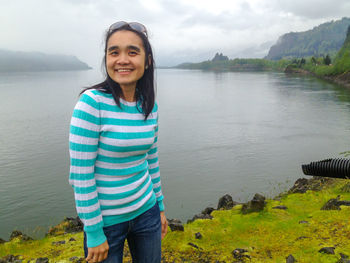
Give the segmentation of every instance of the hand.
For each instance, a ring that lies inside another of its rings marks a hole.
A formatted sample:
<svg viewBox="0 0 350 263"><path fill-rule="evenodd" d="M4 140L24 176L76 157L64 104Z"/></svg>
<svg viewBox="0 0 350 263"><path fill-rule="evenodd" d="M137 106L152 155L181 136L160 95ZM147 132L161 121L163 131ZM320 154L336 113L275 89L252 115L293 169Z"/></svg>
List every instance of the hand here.
<svg viewBox="0 0 350 263"><path fill-rule="evenodd" d="M164 211L162 211L160 212L161 224L161 239L163 239L167 233L168 228L168 224Z"/></svg>
<svg viewBox="0 0 350 263"><path fill-rule="evenodd" d="M107 240L99 246L88 248L88 255L86 259L87 262L99 262L107 258L108 254L109 246Z"/></svg>

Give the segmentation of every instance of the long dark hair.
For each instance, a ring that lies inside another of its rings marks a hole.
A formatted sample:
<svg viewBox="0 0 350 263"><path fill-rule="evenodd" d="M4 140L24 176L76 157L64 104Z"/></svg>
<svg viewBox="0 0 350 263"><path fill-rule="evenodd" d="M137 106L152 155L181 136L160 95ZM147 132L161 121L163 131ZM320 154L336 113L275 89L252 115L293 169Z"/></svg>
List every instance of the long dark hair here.
<svg viewBox="0 0 350 263"><path fill-rule="evenodd" d="M106 61L107 47L108 41L112 34L118 31L125 30L131 31L138 35L142 40L145 51L145 63L146 67L143 75L137 82L135 94L136 101L141 103L141 109L137 108L144 114L146 120L152 111L155 103L154 73L154 62L152 49L149 41L146 35L143 33L133 29L127 24L117 29L112 31L108 30L105 35L104 41L105 44L103 62L103 67L106 78L103 82L97 84L90 87L84 89L80 94L90 89L96 89L105 93L112 94L116 103L120 108L120 99L123 94L122 90L119 84L112 79L108 74L106 67Z"/></svg>

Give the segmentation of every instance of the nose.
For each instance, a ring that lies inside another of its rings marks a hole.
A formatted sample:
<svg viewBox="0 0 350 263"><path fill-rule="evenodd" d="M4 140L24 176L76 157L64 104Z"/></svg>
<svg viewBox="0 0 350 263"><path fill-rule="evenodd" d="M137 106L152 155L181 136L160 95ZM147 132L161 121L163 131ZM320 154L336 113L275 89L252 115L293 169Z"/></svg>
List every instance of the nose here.
<svg viewBox="0 0 350 263"><path fill-rule="evenodd" d="M123 64L128 64L129 62L129 58L127 53L122 52L119 57L118 60L118 64L125 65Z"/></svg>

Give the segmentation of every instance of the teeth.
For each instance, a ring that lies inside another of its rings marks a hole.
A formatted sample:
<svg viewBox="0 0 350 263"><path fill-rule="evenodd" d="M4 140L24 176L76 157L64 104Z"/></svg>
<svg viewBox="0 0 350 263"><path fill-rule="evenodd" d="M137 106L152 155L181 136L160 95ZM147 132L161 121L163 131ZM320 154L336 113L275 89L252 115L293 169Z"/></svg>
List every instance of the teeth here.
<svg viewBox="0 0 350 263"><path fill-rule="evenodd" d="M132 70L129 69L118 69L118 72L128 72Z"/></svg>

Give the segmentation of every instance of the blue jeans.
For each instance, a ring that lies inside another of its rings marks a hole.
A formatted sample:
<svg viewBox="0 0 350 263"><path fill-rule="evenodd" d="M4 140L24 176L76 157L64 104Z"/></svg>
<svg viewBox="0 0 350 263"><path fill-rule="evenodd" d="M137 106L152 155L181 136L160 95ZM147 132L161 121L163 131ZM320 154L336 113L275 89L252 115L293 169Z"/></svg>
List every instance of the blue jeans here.
<svg viewBox="0 0 350 263"><path fill-rule="evenodd" d="M157 201L156 204L150 209L139 216L129 221L102 228L105 234L106 235L109 247L108 255L107 259L101 262L108 263L122 263L123 255L123 251L125 240L126 238L128 243L133 262L138 263L161 263L161 230L160 211ZM88 250L86 243L86 235L84 231L84 247L85 257L87 257Z"/></svg>

